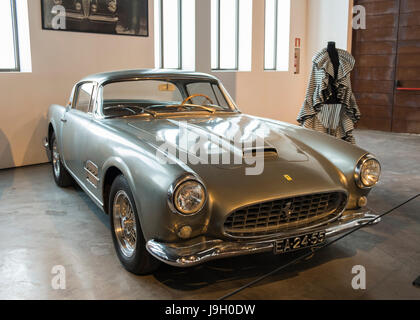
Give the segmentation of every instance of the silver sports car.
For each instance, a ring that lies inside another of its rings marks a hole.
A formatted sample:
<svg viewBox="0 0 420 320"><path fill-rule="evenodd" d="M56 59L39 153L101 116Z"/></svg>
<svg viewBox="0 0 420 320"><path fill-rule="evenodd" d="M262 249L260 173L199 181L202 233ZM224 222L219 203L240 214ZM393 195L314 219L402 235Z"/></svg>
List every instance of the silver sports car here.
<svg viewBox="0 0 420 320"><path fill-rule="evenodd" d="M322 245L328 238L377 218L367 210L367 195L379 180L380 165L373 155L357 147L329 136L283 122L242 114L218 79L207 74L159 70L131 70L98 74L87 77L76 84L67 106L53 105L49 108L47 136L44 143L52 162L52 172L57 186L66 187L75 181L110 218L111 231L117 254L126 269L137 274L151 273L161 261L174 266L187 267L217 258L271 251L276 254Z"/></svg>

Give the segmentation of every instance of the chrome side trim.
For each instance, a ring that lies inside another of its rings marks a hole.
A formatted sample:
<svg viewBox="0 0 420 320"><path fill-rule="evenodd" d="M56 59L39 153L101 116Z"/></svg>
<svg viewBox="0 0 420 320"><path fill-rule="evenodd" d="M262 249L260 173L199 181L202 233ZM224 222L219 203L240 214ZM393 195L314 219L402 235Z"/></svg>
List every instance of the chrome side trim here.
<svg viewBox="0 0 420 320"><path fill-rule="evenodd" d="M96 178L98 177L98 171L99 173L98 167L97 165L92 162L93 161L88 160L86 163L85 168L87 170Z"/></svg>
<svg viewBox="0 0 420 320"><path fill-rule="evenodd" d="M181 243L165 243L152 239L147 242L146 247L149 253L159 260L167 264L178 267L187 267L197 265L211 260L235 256L266 252L274 250L275 241L281 239L281 237L274 238L257 241L227 241L220 239L211 239L204 237L200 237ZM328 238L350 230L370 221L375 221L371 224L377 224L380 220L379 216L371 214L370 211L347 211L340 219L333 223L326 225L322 228L311 230L313 232L325 231ZM288 236L302 235L302 233L296 233Z"/></svg>
<svg viewBox="0 0 420 320"><path fill-rule="evenodd" d="M87 193L87 194L95 203L98 206L102 209L103 209L103 202L93 194L91 190L89 190L83 182L67 167L65 163L63 164L69 173L77 183L82 189L83 191Z"/></svg>
<svg viewBox="0 0 420 320"><path fill-rule="evenodd" d="M87 161L84 167L84 170L86 174L86 180L95 188L97 188L100 180L98 176L98 167L91 161Z"/></svg>

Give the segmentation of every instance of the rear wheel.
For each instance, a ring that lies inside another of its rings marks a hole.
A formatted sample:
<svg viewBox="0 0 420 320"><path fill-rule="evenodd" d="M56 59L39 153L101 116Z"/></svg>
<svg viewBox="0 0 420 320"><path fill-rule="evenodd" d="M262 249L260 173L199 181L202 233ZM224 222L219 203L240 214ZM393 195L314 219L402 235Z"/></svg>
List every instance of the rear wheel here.
<svg viewBox="0 0 420 320"><path fill-rule="evenodd" d="M72 178L65 167L63 166L60 153L58 147L57 140L54 132L51 137L51 150L52 164L52 168L54 179L56 183L59 187L67 187L71 185L73 181Z"/></svg>
<svg viewBox="0 0 420 320"><path fill-rule="evenodd" d="M126 269L131 272L138 275L151 273L159 267L160 262L149 254L146 248L146 244L140 224L134 200L127 181L123 175L119 175L114 181L112 185L109 200L110 223L113 241L118 256L121 262Z"/></svg>

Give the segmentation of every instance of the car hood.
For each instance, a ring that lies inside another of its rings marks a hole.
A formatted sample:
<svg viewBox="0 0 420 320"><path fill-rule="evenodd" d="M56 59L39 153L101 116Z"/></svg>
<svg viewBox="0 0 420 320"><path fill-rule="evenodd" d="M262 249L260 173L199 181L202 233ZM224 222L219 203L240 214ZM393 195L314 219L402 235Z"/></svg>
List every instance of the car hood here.
<svg viewBox="0 0 420 320"><path fill-rule="evenodd" d="M197 174L205 183L207 188L218 201L214 205L234 208L244 204L244 197L249 202L257 202L297 194L308 194L316 192L328 192L334 190L346 192L344 186L346 182L343 174L330 162L305 144L295 139L290 133L301 129L294 126L284 125L256 117L240 114L233 115L214 115L205 117L152 119L137 118L125 119L124 124L119 120L119 127L164 153L172 148L171 152L177 154L176 163L180 163L180 154L192 155L182 165L185 170ZM253 148L250 142L258 136L263 139L263 171L259 174L248 174L247 169L255 168L255 163L249 164L245 163L237 164L233 163L235 155L243 157L246 151ZM209 141L205 141L204 154L198 158L191 152L190 147L197 144L200 138L206 137ZM223 161L221 154L230 153L230 164L215 163L210 158L218 156L219 163ZM209 164L199 162L202 158L208 158ZM237 141L245 142L245 145L238 145Z"/></svg>
<svg viewBox="0 0 420 320"><path fill-rule="evenodd" d="M211 156L229 153L233 161L234 156L252 156L252 151L266 152L266 156L276 152L277 161L296 162L308 161L308 157L286 134L271 124L254 117L243 115L226 116L186 119L158 119L150 121L136 120L126 121L129 128L138 130L143 138L156 147L163 150L171 146L176 148L178 152L186 153L191 157L197 156L195 160L202 159L206 156L210 160ZM197 152L199 146L204 147Z"/></svg>

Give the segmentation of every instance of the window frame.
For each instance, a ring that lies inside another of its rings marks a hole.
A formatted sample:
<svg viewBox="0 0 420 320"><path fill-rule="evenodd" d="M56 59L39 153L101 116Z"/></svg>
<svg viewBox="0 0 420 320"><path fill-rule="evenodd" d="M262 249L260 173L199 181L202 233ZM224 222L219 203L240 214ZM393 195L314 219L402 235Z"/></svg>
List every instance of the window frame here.
<svg viewBox="0 0 420 320"><path fill-rule="evenodd" d="M273 57L273 68L266 68L266 54L265 56L266 50L266 26L267 28L266 23L267 15L266 17L267 4L267 0L264 0L264 62L264 70L267 71L276 71L277 69L277 53L278 47L277 49L278 41L278 0L274 0L275 2L275 8L276 8L275 13L274 26L275 24L274 33L274 44L273 48L274 52Z"/></svg>
<svg viewBox="0 0 420 320"><path fill-rule="evenodd" d="M221 5L220 7L221 0L214 0L217 1L217 18L216 16L217 23L217 27L216 25L217 30L216 53L217 51L216 58L216 67L210 69L213 71L239 71L239 42L240 12L240 0L235 0L235 13L236 17L235 32L235 64L234 68L220 68L220 59L221 55L220 44L221 38L220 27L221 23L220 19L221 13Z"/></svg>
<svg viewBox="0 0 420 320"><path fill-rule="evenodd" d="M93 107L96 100L97 88L97 84L93 81L83 81L85 82L78 83L75 89L75 93L74 93L72 102L71 106L71 110L83 114L88 115L92 115L94 112ZM77 108L77 105L79 97L81 87L86 84L92 84L92 92L90 98L88 110L87 112L81 111L81 110Z"/></svg>
<svg viewBox="0 0 420 320"><path fill-rule="evenodd" d="M12 20L13 38L14 46L15 66L14 68L4 69L0 68L0 72L20 72L21 70L20 58L19 43L18 25L17 18L17 11L16 0L9 0L10 2L11 8L11 12L10 12Z"/></svg>
<svg viewBox="0 0 420 320"><path fill-rule="evenodd" d="M160 55L159 68L162 69L181 70L183 69L182 48L182 4L183 0L175 0L178 4L178 13L177 11L178 19L178 26L177 24L178 32L178 68L164 68L164 34L163 30L164 30L163 7L163 0L159 0L159 16L160 22L159 20L160 32Z"/></svg>
<svg viewBox="0 0 420 320"><path fill-rule="evenodd" d="M274 43L273 48L274 52L273 57L273 68L266 68L266 26L267 28L266 23L267 15L266 17L267 4L267 0L264 0L264 54L263 65L264 71L287 72L284 70L282 70L278 68L278 32L279 10L279 0L272 0L275 1L275 17L274 22L275 26L274 31ZM289 13L290 17L289 19L289 23L290 25L291 17L291 10ZM291 31L289 28L289 42L290 40ZM288 64L288 70L290 70L290 61ZM290 7L292 2L290 0ZM290 47L289 45L289 49L290 51ZM290 55L289 58L290 60Z"/></svg>

